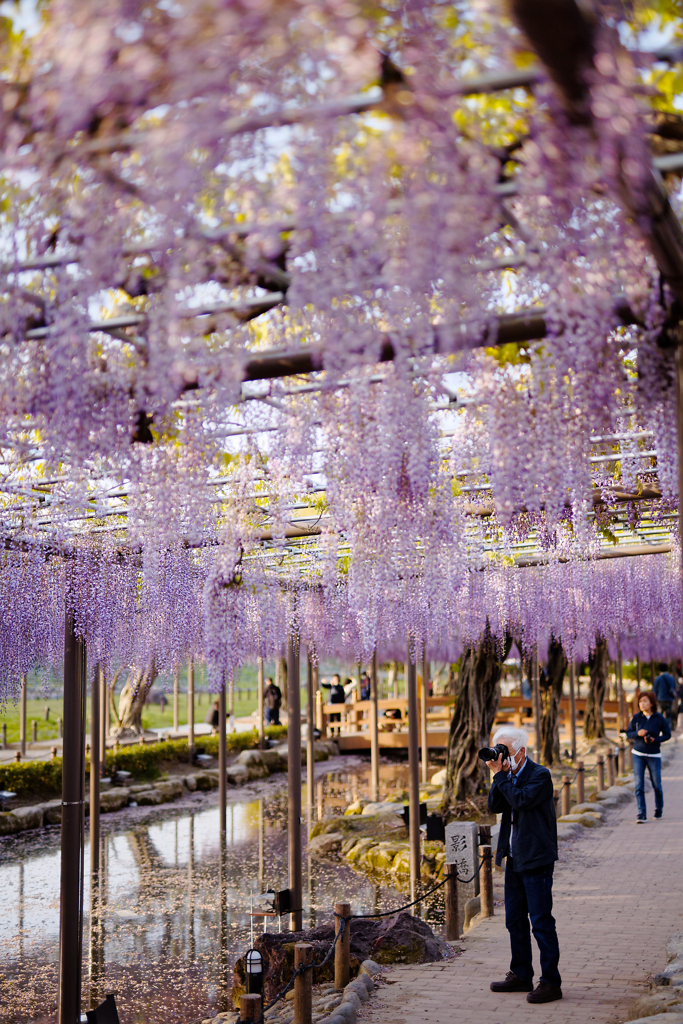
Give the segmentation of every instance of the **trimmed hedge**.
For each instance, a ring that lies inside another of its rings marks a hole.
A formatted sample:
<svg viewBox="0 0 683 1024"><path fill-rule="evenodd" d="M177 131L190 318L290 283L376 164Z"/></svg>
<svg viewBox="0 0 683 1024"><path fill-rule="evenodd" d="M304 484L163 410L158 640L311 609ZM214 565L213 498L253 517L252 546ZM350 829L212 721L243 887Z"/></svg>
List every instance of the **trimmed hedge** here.
<svg viewBox="0 0 683 1024"><path fill-rule="evenodd" d="M106 758L107 773L116 770L130 771L135 779L153 779L179 763L188 763L188 740L174 740L156 743L136 744L108 750ZM22 798L35 796L39 799L53 798L61 794L62 782L62 757L46 761L35 761L12 762L0 766L0 788L14 792ZM230 734L226 737L228 753L236 753L257 747L258 737L254 731ZM196 737L195 750L218 757L218 736ZM266 728L265 733L268 738L278 740L287 734L286 726L274 726ZM86 773L91 762L86 756Z"/></svg>

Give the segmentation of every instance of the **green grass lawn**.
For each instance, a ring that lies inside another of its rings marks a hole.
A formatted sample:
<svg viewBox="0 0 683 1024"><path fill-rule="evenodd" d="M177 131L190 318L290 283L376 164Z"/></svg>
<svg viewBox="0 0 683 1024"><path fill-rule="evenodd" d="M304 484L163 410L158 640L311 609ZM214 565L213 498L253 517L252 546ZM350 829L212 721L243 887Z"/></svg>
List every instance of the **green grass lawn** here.
<svg viewBox="0 0 683 1024"><path fill-rule="evenodd" d="M27 699L27 740L30 744L32 736L32 719L37 721L37 741L58 738L57 720L63 715L63 699L42 699ZM153 730L173 728L173 700L172 693L166 694L169 703L163 708L157 704L148 704L141 719L145 728ZM254 686L249 690L235 687L234 710L235 717L248 717L257 707L257 692ZM19 741L20 705L7 704L0 711L0 723L7 723L7 738L10 743ZM195 723L202 722L210 709L209 695L203 692L195 694ZM188 719L187 693L179 693L179 725L185 725ZM90 703L88 699L88 730L90 718ZM306 700L305 691L302 691L302 707ZM49 709L49 717L46 721L46 709ZM118 705L118 693L116 699Z"/></svg>

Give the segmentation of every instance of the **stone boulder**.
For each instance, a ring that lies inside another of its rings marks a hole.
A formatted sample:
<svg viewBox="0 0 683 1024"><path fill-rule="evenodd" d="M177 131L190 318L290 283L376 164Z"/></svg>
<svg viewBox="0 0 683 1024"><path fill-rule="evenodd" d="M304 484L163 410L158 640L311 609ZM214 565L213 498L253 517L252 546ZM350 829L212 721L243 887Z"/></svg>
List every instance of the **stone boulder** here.
<svg viewBox="0 0 683 1024"><path fill-rule="evenodd" d="M2 812L0 815L0 836L14 834L22 831L23 825L13 812Z"/></svg>
<svg viewBox="0 0 683 1024"><path fill-rule="evenodd" d="M592 828L601 827L603 823L601 817L597 817L593 812L581 814L572 814L563 816L558 819L558 823L568 823L575 822L583 827Z"/></svg>
<svg viewBox="0 0 683 1024"><path fill-rule="evenodd" d="M155 788L150 788L134 795L134 798L139 806L155 806L166 802L163 793L159 790Z"/></svg>
<svg viewBox="0 0 683 1024"><path fill-rule="evenodd" d="M44 821L44 811L42 805L33 806L18 808L13 812L14 816L20 821L22 830L35 829L39 829L43 827Z"/></svg>
<svg viewBox="0 0 683 1024"><path fill-rule="evenodd" d="M211 770L197 771L194 776L196 783L196 789L203 791L207 791L218 788L219 782L217 774Z"/></svg>
<svg viewBox="0 0 683 1024"><path fill-rule="evenodd" d="M583 831L583 826L577 822L558 822L557 833L559 841L561 841L572 838Z"/></svg>
<svg viewBox="0 0 683 1024"><path fill-rule="evenodd" d="M570 809L570 814L580 814L586 812L598 812L603 813L605 808L603 804L597 803L583 803L581 804L573 805Z"/></svg>
<svg viewBox="0 0 683 1024"><path fill-rule="evenodd" d="M130 797L130 790L126 787L115 787L111 789L102 791L100 795L100 809L102 813L112 812L120 809L128 805Z"/></svg>
<svg viewBox="0 0 683 1024"><path fill-rule="evenodd" d="M406 963L423 963L443 960L448 947L443 941L437 938L426 923L404 911L388 918L350 920L351 974L355 978L365 961L372 961L372 968L365 969L364 974L377 973L383 964ZM254 945L262 954L264 962L264 997L267 1002L287 983L293 971L294 945L298 942L308 942L314 946L313 962L320 962L328 951L334 936L334 925L329 923L310 930L294 933L269 933L256 937ZM235 965L233 973L233 1003L237 1004L239 995L245 991L244 958L240 958ZM313 984L321 984L334 979L334 959L332 956L325 966L313 972Z"/></svg>
<svg viewBox="0 0 683 1024"><path fill-rule="evenodd" d="M667 1024L673 1024L673 1017L679 1018L683 1024L683 990L676 988L664 988L658 987L653 991L645 994L636 1000L630 1010L628 1019L631 1021L646 1018L649 1023L658 1019L655 1015L663 1015L661 1019L666 1019Z"/></svg>
<svg viewBox="0 0 683 1024"><path fill-rule="evenodd" d="M361 963L358 977L367 976L372 979L379 975L382 970L382 966L369 958Z"/></svg>
<svg viewBox="0 0 683 1024"><path fill-rule="evenodd" d="M237 785L245 785L249 780L249 769L242 765L234 764L227 768L226 775L228 784Z"/></svg>
<svg viewBox="0 0 683 1024"><path fill-rule="evenodd" d="M193 792L197 790L197 784L195 776L193 774L189 774L185 776L183 782L188 791Z"/></svg>
<svg viewBox="0 0 683 1024"><path fill-rule="evenodd" d="M342 833L336 833L332 832L317 836L310 841L308 845L308 851L312 856L319 857L329 856L340 852L342 843L347 837Z"/></svg>
<svg viewBox="0 0 683 1024"><path fill-rule="evenodd" d="M368 803L362 808L361 814L367 816L381 814L393 814L402 815L404 808L403 803L387 801L383 802Z"/></svg>
<svg viewBox="0 0 683 1024"><path fill-rule="evenodd" d="M184 788L182 777L168 780L155 783L155 789L163 795L164 802L170 802L183 796Z"/></svg>
<svg viewBox="0 0 683 1024"><path fill-rule="evenodd" d="M62 816L62 803L61 799L55 799L42 804L44 825L60 825Z"/></svg>
<svg viewBox="0 0 683 1024"><path fill-rule="evenodd" d="M443 787L445 784L447 776L447 769L443 768L434 774L431 779L431 784L434 785Z"/></svg>
<svg viewBox="0 0 683 1024"><path fill-rule="evenodd" d="M596 800L601 802L605 800L615 799L621 803L629 802L634 796L626 786L618 786L614 785L596 794Z"/></svg>

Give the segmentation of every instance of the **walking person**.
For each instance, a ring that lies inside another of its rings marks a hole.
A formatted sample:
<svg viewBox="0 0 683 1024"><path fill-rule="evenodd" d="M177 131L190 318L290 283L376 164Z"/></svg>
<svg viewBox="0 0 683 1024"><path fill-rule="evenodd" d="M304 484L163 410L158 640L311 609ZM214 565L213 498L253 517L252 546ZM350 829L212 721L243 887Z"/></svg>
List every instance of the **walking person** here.
<svg viewBox="0 0 683 1024"><path fill-rule="evenodd" d="M654 819L661 819L663 812L663 791L661 777L661 742L671 739L671 729L668 721L664 715L657 711L657 702L654 692L644 692L639 699L639 710L633 717L626 733L628 739L634 742L633 753L633 761L637 807L636 823L645 823L647 819L645 795L645 769L648 769L655 796L655 806Z"/></svg>
<svg viewBox="0 0 683 1024"><path fill-rule="evenodd" d="M264 689L264 712L266 725L280 725L280 721L279 714L282 702L282 693L280 688L276 685L271 677L266 678L266 686Z"/></svg>
<svg viewBox="0 0 683 1024"><path fill-rule="evenodd" d="M544 1003L562 999L561 978L558 968L560 953L555 921L552 912L552 891L554 863L558 858L557 829L552 777L548 769L533 762L527 755L528 732L505 725L493 736L493 744L500 743L506 746L510 756L506 760L501 753L496 761L486 762L493 775L488 801L489 811L502 814L496 857L497 866L506 856L505 885L506 927L510 935L511 951L510 969L504 980L491 982L490 987L493 992L526 992L528 1003ZM541 973L538 985L534 988L531 937L532 930L540 951Z"/></svg>
<svg viewBox="0 0 683 1024"><path fill-rule="evenodd" d="M322 682L321 687L330 690L330 695L329 704L344 704L346 699L346 692L339 675L335 674L332 678L331 683ZM342 717L341 713L333 713L328 716L328 722L341 723ZM336 728L336 734L340 735L342 726L338 725L330 729L333 736Z"/></svg>
<svg viewBox="0 0 683 1024"><path fill-rule="evenodd" d="M678 696L676 681L667 668L666 664L660 663L658 667L660 673L656 678L653 685L653 690L657 700L661 714L667 719L670 729L674 729L674 724L672 716L673 705Z"/></svg>

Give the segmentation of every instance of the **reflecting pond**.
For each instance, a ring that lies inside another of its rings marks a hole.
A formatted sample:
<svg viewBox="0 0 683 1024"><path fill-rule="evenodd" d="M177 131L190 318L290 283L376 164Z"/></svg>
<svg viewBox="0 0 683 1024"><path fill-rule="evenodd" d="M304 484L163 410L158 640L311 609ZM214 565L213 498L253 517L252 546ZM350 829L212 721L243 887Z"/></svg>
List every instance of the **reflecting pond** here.
<svg viewBox="0 0 683 1024"><path fill-rule="evenodd" d="M155 1024L188 1024L225 1008L233 962L250 945L250 895L287 886L287 776L278 776L246 793L231 792L227 809L227 844L221 859L217 793L194 795L191 802L157 808L131 810L102 818L99 912L85 871L83 978L84 1003L114 990L124 1024L154 1019ZM59 912L60 831L57 827L0 839L0 889L4 903L0 921L0 1017L5 1024L39 1024L56 1021ZM348 899L354 912L374 912L407 903L406 892L374 882L343 863L313 860L304 853L304 928L330 919L334 901ZM369 767L358 757L342 768L319 776L312 818L342 809L369 788ZM407 769L400 765L382 765L382 788L387 792L407 785ZM431 924L442 918L437 900L423 912ZM307 814L303 831L305 842L311 822ZM89 849L86 844L85 863L89 864Z"/></svg>

